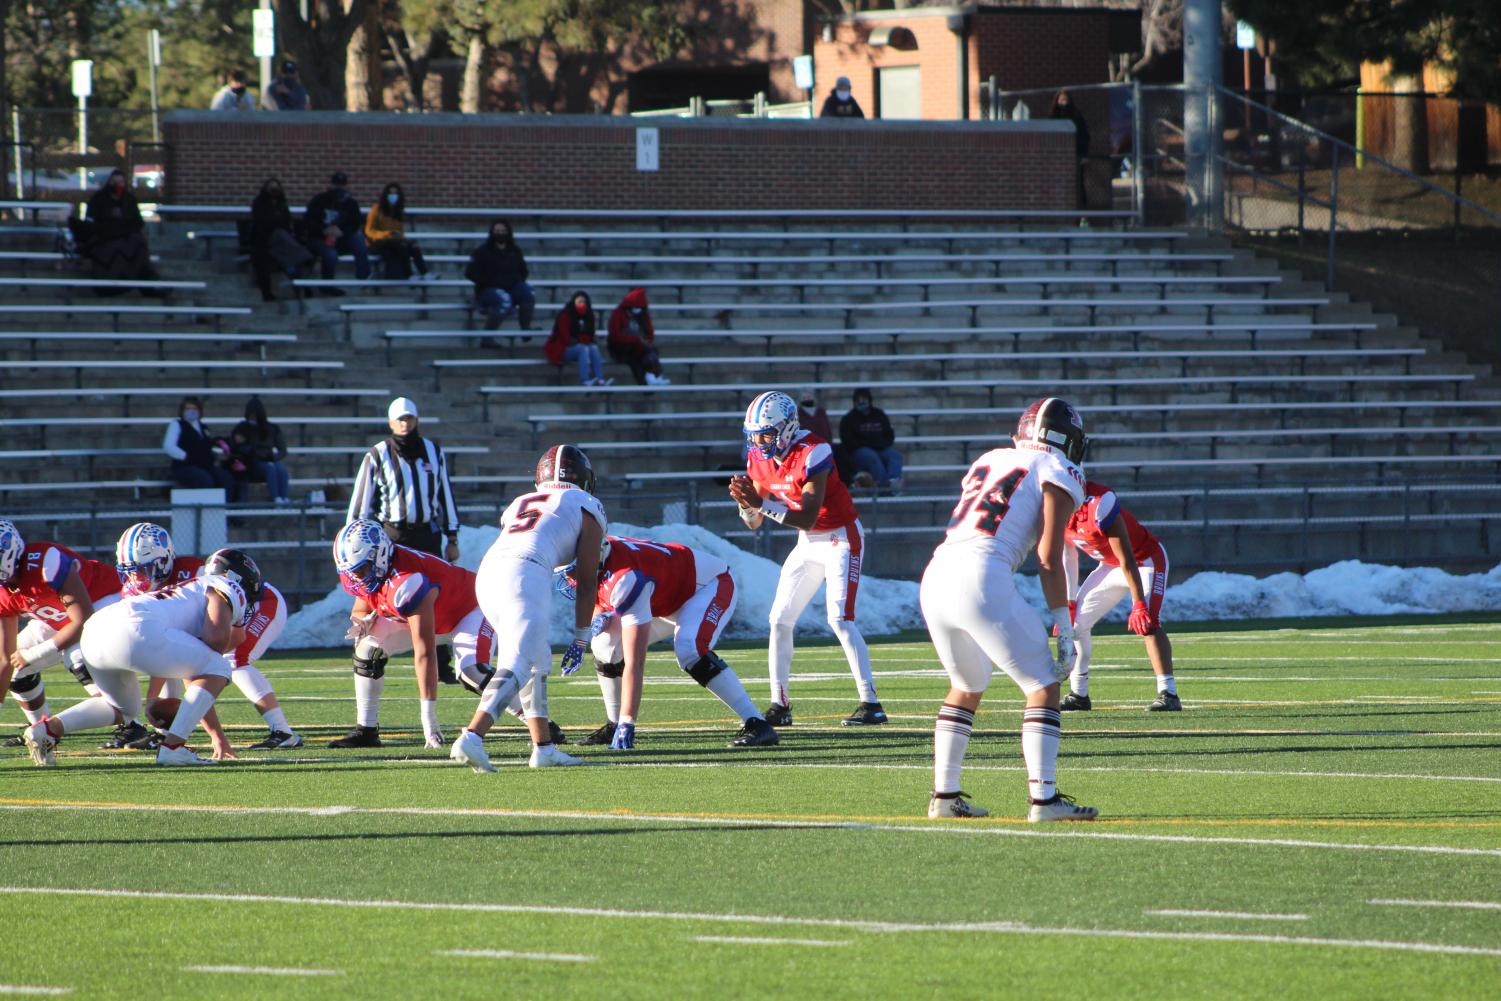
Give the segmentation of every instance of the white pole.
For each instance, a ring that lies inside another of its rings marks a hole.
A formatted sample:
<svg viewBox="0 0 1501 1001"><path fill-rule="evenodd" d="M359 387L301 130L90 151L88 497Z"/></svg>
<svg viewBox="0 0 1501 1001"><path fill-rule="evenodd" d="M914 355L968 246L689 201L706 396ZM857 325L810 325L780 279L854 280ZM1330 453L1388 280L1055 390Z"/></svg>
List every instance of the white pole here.
<svg viewBox="0 0 1501 1001"><path fill-rule="evenodd" d="M81 157L86 156L88 151L87 108L87 96L79 95L78 100L78 151ZM81 163L78 169L80 191L87 192L87 168Z"/></svg>
<svg viewBox="0 0 1501 1001"><path fill-rule="evenodd" d="M264 101L271 85L272 66L274 51L269 51L259 57L260 92L262 101ZM259 9L271 11L271 0L259 0Z"/></svg>
<svg viewBox="0 0 1501 1001"><path fill-rule="evenodd" d="M1221 26L1221 0L1186 0L1184 7L1184 114L1186 184L1189 202L1189 225L1218 230L1220 223L1220 188L1222 137L1218 132L1212 107L1218 100L1218 88L1222 79Z"/></svg>
<svg viewBox="0 0 1501 1001"><path fill-rule="evenodd" d="M20 113L18 108L12 107L11 111L12 127L12 133L15 144L13 148L15 179L15 191L17 200L23 200L25 196L22 172L22 142Z"/></svg>
<svg viewBox="0 0 1501 1001"><path fill-rule="evenodd" d="M159 144L161 140L160 131L157 74L158 67L161 61L161 35L158 29L152 28L148 34L148 59L150 70L150 91L152 112L153 142Z"/></svg>

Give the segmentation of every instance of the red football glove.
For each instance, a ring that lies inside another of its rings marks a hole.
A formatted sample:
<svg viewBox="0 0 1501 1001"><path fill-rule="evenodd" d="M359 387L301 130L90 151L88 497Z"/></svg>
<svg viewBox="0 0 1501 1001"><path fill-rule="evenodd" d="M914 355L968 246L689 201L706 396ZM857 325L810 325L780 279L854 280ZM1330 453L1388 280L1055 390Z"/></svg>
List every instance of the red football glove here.
<svg viewBox="0 0 1501 1001"><path fill-rule="evenodd" d="M1153 632L1157 624L1146 603L1142 601L1138 601L1133 604L1128 620L1128 629L1134 634L1145 636Z"/></svg>
<svg viewBox="0 0 1501 1001"><path fill-rule="evenodd" d="M1076 624L1077 618L1077 602L1073 600L1069 600L1068 607L1071 624ZM1052 628L1051 635L1056 638L1058 634L1058 629L1056 624Z"/></svg>

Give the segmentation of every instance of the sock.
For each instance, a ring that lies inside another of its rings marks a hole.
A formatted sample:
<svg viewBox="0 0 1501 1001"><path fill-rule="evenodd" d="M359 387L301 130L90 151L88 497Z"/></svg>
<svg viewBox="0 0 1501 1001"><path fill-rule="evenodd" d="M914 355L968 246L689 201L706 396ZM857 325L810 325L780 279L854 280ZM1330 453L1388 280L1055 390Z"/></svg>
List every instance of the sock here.
<svg viewBox="0 0 1501 1001"><path fill-rule="evenodd" d="M360 675L354 675L357 710L357 724L362 727L378 728L378 711L385 678L370 678Z"/></svg>
<svg viewBox="0 0 1501 1001"><path fill-rule="evenodd" d="M723 670L712 678L705 687L744 722L753 717L759 717L760 713L755 706L740 680L733 670Z"/></svg>
<svg viewBox="0 0 1501 1001"><path fill-rule="evenodd" d="M282 709L278 707L262 712L263 719L271 730L279 732L291 732L290 726Z"/></svg>
<svg viewBox="0 0 1501 1001"><path fill-rule="evenodd" d="M1158 693L1167 692L1176 695L1175 675L1170 674L1156 676L1156 685Z"/></svg>
<svg viewBox="0 0 1501 1001"><path fill-rule="evenodd" d="M1070 690L1082 696L1088 696L1089 678L1089 668L1091 656L1092 644L1091 634L1087 632L1076 633L1075 642L1075 661L1069 679Z"/></svg>
<svg viewBox="0 0 1501 1001"><path fill-rule="evenodd" d="M604 703L607 720L612 723L617 723L619 719L622 694L623 678L596 674L599 684Z"/></svg>
<svg viewBox="0 0 1501 1001"><path fill-rule="evenodd" d="M1032 802L1041 802L1053 799L1056 794L1056 761L1061 735L1061 715L1058 709L1040 707L1024 709L1021 743L1028 775L1029 793Z"/></svg>
<svg viewBox="0 0 1501 1001"><path fill-rule="evenodd" d="M22 706L22 710L29 724L33 724L41 719L42 717L51 715L50 706L47 700L44 699L40 707L34 710Z"/></svg>
<svg viewBox="0 0 1501 1001"><path fill-rule="evenodd" d="M102 697L95 697L78 703L63 710L54 718L61 726L65 733L81 730L109 727L115 724L116 714L115 707Z"/></svg>
<svg viewBox="0 0 1501 1001"><path fill-rule="evenodd" d="M785 706L789 704L788 695L788 687L793 650L793 626L773 622L771 628L771 636L769 644L769 667L771 698L772 703Z"/></svg>
<svg viewBox="0 0 1501 1001"><path fill-rule="evenodd" d="M868 649L861 633L854 622L841 619L830 623L831 627L844 651L862 703L879 703L871 668Z"/></svg>
<svg viewBox="0 0 1501 1001"><path fill-rule="evenodd" d="M439 732L435 700L420 699L420 706L421 718L425 736L430 736Z"/></svg>
<svg viewBox="0 0 1501 1001"><path fill-rule="evenodd" d="M188 737L198 725L209 709L213 707L216 697L201 685L188 685L177 713L168 731L169 736L177 738L177 744L185 743Z"/></svg>
<svg viewBox="0 0 1501 1001"><path fill-rule="evenodd" d="M631 715L622 713L619 718L618 723L621 725L634 725L635 721L635 717Z"/></svg>
<svg viewBox="0 0 1501 1001"><path fill-rule="evenodd" d="M971 734L975 715L973 711L946 703L939 709L934 732L934 790L939 796L956 794L960 789L960 772Z"/></svg>

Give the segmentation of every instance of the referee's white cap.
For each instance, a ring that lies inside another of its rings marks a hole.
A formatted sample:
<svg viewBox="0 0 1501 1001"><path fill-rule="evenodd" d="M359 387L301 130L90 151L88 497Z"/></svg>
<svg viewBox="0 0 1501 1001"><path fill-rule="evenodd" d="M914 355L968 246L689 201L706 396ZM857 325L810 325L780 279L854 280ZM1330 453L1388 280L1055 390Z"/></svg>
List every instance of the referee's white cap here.
<svg viewBox="0 0 1501 1001"><path fill-rule="evenodd" d="M402 417L409 416L415 418L420 418L418 408L414 401L409 398L401 397L392 401L388 409L388 420L396 420Z"/></svg>

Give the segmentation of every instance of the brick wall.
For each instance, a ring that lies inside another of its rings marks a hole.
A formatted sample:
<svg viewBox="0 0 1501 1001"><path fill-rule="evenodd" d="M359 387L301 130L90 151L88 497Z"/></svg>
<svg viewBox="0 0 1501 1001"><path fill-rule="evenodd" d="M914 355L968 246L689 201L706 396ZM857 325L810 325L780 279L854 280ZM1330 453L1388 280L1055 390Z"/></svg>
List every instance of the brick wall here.
<svg viewBox="0 0 1501 1001"><path fill-rule="evenodd" d="M179 204L248 204L265 177L280 176L295 206L325 187L330 172L343 169L363 206L390 180L402 183L412 206L485 206L611 208L1072 208L1072 129L1056 123L863 122L649 119L585 116L435 115L313 113L230 116L208 112L176 112L164 117L164 139L168 147L168 201ZM635 170L635 131L640 126L660 129L660 171L646 174Z"/></svg>

